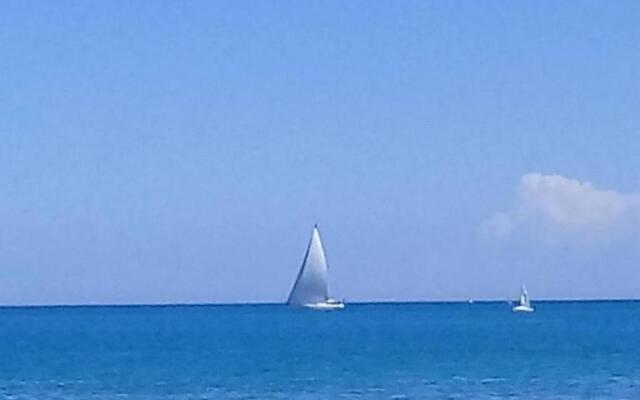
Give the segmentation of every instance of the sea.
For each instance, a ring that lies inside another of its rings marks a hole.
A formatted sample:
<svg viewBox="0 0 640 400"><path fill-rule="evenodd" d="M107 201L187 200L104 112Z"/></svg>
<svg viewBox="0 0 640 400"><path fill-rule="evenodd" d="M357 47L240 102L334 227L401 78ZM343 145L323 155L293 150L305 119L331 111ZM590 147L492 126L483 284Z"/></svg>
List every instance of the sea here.
<svg viewBox="0 0 640 400"><path fill-rule="evenodd" d="M536 302L534 314L515 314L506 302L482 303L433 303L349 304L344 311L323 312L289 308L283 305L104 306L60 307L0 307L0 399L346 399L635 399L640 399L640 301L604 301L600 302Z"/></svg>

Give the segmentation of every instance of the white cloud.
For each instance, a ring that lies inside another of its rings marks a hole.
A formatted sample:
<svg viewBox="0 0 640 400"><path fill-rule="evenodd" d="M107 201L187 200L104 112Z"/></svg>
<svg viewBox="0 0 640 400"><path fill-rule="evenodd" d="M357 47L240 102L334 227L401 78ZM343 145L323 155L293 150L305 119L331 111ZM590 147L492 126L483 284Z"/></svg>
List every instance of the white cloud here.
<svg viewBox="0 0 640 400"><path fill-rule="evenodd" d="M537 173L523 175L516 190L516 198L514 206L510 211L498 213L485 222L483 228L484 232L497 237L507 237L518 231L527 231L571 239L598 238L621 232L631 227L640 226L640 194L625 194L610 190L599 190L590 183L567 178L559 175L544 175Z"/></svg>

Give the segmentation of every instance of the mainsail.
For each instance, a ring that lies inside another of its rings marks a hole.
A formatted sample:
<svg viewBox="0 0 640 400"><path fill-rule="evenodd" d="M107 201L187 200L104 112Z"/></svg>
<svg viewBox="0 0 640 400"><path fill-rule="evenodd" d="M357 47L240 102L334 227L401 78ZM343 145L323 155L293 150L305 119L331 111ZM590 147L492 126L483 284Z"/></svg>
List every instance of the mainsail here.
<svg viewBox="0 0 640 400"><path fill-rule="evenodd" d="M529 307L530 307L530 302L528 294L525 286L523 285L522 284L520 299L520 306Z"/></svg>
<svg viewBox="0 0 640 400"><path fill-rule="evenodd" d="M328 292L327 275L328 267L325 252L320 238L320 234L317 225L315 225L312 234L303 262L291 292L287 301L287 304L301 306L325 302L328 298Z"/></svg>

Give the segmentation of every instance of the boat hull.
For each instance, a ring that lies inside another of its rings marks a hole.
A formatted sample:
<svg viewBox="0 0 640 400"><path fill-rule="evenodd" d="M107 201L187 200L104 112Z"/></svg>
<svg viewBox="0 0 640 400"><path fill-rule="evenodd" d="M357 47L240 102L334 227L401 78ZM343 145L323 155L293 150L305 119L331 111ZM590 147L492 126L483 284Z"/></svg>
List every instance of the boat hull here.
<svg viewBox="0 0 640 400"><path fill-rule="evenodd" d="M304 304L303 307L306 308L316 310L322 310L326 311L341 310L345 308L345 304L341 302L320 302L318 303Z"/></svg>
<svg viewBox="0 0 640 400"><path fill-rule="evenodd" d="M521 305L513 307L513 312L526 313L530 313L534 312L534 308L532 307L522 306Z"/></svg>

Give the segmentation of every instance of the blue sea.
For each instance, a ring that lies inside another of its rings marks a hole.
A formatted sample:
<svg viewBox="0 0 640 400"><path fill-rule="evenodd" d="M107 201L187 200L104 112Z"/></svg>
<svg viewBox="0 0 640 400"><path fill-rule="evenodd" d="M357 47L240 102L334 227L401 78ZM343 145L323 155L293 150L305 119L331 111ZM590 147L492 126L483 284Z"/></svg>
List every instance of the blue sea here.
<svg viewBox="0 0 640 400"><path fill-rule="evenodd" d="M351 304L342 312L320 312L288 308L281 305L60 307L0 308L0 399L438 399L640 399L640 302L537 302L535 314L514 314L507 303L481 303Z"/></svg>

